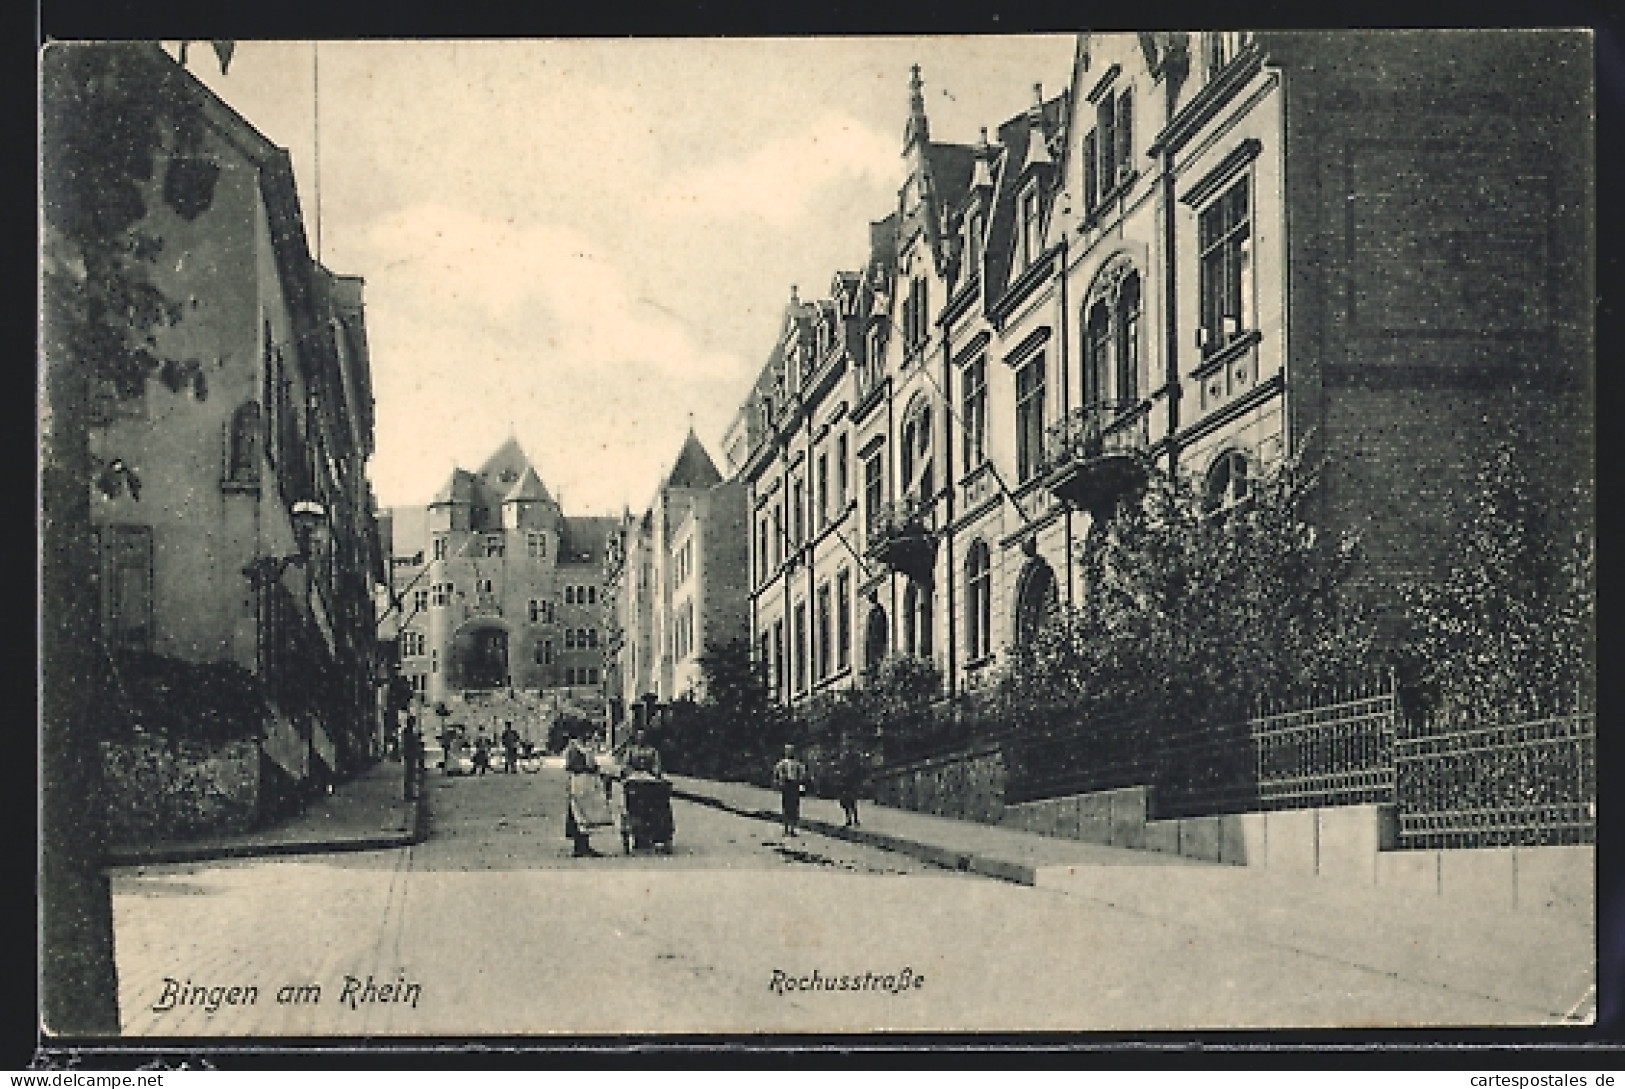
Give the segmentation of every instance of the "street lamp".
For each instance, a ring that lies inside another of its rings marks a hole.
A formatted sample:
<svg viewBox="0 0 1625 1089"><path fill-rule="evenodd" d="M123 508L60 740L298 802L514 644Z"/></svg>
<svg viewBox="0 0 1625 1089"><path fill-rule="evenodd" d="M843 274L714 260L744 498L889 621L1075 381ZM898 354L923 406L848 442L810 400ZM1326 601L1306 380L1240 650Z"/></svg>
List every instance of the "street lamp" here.
<svg viewBox="0 0 1625 1089"><path fill-rule="evenodd" d="M312 555L318 534L325 526L327 513L321 503L310 500L300 500L293 504L290 513L297 552L283 557L268 556L257 557L243 568L244 575L257 585L266 585L279 579L290 565L304 566Z"/></svg>

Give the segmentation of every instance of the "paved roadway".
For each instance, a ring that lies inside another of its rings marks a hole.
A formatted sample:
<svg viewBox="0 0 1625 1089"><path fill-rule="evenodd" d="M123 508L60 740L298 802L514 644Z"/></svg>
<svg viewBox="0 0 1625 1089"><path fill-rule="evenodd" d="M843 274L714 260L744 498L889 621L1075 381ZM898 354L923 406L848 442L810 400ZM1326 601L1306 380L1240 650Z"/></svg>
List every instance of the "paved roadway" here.
<svg viewBox="0 0 1625 1089"><path fill-rule="evenodd" d="M1237 927L1187 924L1075 896L941 870L890 853L810 834L782 840L777 824L676 801L677 851L626 858L607 830L594 836L602 857L575 859L562 833L563 773L453 779L431 774L432 835L417 847L368 853L127 868L114 876L116 938L125 1033L162 1036L501 1035L908 1030L1012 1031L1400 1024L1504 1024L1549 1021L1550 1012L1387 973L1237 934ZM816 972L837 989L793 989Z"/></svg>

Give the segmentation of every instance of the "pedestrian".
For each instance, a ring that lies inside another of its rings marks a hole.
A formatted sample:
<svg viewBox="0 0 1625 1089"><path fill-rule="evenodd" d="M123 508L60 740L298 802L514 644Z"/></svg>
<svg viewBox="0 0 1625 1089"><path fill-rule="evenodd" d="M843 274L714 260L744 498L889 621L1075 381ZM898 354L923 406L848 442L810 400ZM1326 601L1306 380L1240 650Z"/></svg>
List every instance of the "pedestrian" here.
<svg viewBox="0 0 1625 1089"><path fill-rule="evenodd" d="M567 773L566 798L565 835L573 844L573 857L588 857L596 854L590 846L589 831L591 817L587 810L597 811L603 804L602 794L594 781L597 769L593 759L572 732L569 736L564 753L564 766Z"/></svg>
<svg viewBox="0 0 1625 1089"><path fill-rule="evenodd" d="M520 738L511 721L507 721L500 738L504 753L504 772L512 774L517 772L518 751Z"/></svg>
<svg viewBox="0 0 1625 1089"><path fill-rule="evenodd" d="M648 743L646 732L640 729L636 731L625 751L621 763L621 771L623 779L627 773L642 771L659 778L663 776L663 769L659 750Z"/></svg>
<svg viewBox="0 0 1625 1089"><path fill-rule="evenodd" d="M403 799L409 801L415 799L422 777L423 747L415 717L408 715L402 732L401 745L403 765Z"/></svg>
<svg viewBox="0 0 1625 1089"><path fill-rule="evenodd" d="M843 810L846 827L855 827L860 825L857 802L864 785L866 770L863 755L856 747L848 745L842 748L838 763L838 800Z"/></svg>
<svg viewBox="0 0 1625 1089"><path fill-rule="evenodd" d="M490 771L491 749L489 740L482 734L476 739L473 761L476 774L483 775Z"/></svg>
<svg viewBox="0 0 1625 1089"><path fill-rule="evenodd" d="M798 831L800 800L807 777L806 765L795 757L794 745L785 744L783 757L775 766L772 773L773 784L780 790L784 835L797 837Z"/></svg>

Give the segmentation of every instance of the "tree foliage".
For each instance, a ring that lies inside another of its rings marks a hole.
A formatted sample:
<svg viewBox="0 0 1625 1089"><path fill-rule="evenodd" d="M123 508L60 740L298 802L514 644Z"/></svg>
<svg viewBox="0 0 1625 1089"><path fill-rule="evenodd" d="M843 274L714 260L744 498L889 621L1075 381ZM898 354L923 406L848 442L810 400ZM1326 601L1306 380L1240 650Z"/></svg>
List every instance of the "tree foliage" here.
<svg viewBox="0 0 1625 1089"><path fill-rule="evenodd" d="M1589 489L1578 486L1565 495L1539 495L1524 472L1514 449L1504 443L1479 473L1465 524L1456 538L1442 578L1412 581L1402 589L1409 616L1412 663L1429 706L1493 717L1568 708L1589 696L1595 685L1595 546Z"/></svg>
<svg viewBox="0 0 1625 1089"><path fill-rule="evenodd" d="M1246 715L1261 695L1281 696L1370 668L1371 633L1357 602L1345 590L1357 556L1358 540L1316 533L1304 510L1318 477L1296 459L1288 459L1254 481L1245 499L1227 508L1215 507L1192 481L1177 473L1153 471L1144 494L1095 527L1077 549L1084 589L1081 603L1061 607L1028 645L1013 650L994 699L1009 707L1064 704L1084 713L1111 715L1148 710L1170 723Z"/></svg>

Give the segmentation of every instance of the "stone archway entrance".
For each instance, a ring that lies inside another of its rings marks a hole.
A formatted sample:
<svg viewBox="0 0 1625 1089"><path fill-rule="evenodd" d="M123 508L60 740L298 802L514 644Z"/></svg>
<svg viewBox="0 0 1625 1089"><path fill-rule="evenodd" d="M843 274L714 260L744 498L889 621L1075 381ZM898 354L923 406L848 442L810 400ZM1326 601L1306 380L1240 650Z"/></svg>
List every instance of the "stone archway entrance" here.
<svg viewBox="0 0 1625 1089"><path fill-rule="evenodd" d="M464 689L488 689L506 687L509 683L509 638L506 628L495 624L471 625L458 632L452 643L449 680L452 687Z"/></svg>
<svg viewBox="0 0 1625 1089"><path fill-rule="evenodd" d="M1038 631L1057 610L1059 602L1057 584L1053 570L1045 560L1035 557L1027 566L1019 581L1015 614L1017 645L1028 646Z"/></svg>

